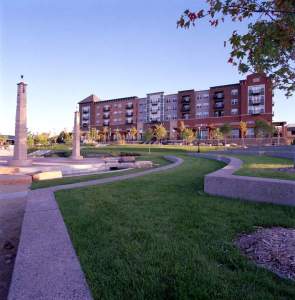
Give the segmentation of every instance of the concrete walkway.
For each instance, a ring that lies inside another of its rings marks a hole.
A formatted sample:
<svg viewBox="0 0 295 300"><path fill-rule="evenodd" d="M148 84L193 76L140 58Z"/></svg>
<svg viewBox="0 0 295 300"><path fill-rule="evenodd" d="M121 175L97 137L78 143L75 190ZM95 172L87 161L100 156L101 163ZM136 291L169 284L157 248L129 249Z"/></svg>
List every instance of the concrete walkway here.
<svg viewBox="0 0 295 300"><path fill-rule="evenodd" d="M60 190L78 188L102 184L134 178L154 173L162 172L177 167L182 164L183 160L173 156L164 157L174 163L165 166L147 170L137 173L71 184L30 191L23 223L21 237L12 278L8 299L10 300L61 299L84 299L82 300L92 299L91 294L65 225L54 196L54 192Z"/></svg>

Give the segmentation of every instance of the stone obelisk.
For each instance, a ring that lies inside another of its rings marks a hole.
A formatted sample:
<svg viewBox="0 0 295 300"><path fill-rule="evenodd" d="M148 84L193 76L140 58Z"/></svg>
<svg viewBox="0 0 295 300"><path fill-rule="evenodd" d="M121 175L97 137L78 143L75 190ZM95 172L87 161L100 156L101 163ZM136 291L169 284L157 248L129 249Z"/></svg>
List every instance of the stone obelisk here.
<svg viewBox="0 0 295 300"><path fill-rule="evenodd" d="M80 155L80 113L77 109L74 114L74 126L73 131L72 144L73 148L72 150L72 154L71 158L74 160L79 160L83 159L83 156Z"/></svg>
<svg viewBox="0 0 295 300"><path fill-rule="evenodd" d="M17 85L17 105L16 109L15 130L15 135L14 154L12 159L9 164L13 166L17 166L21 167L30 166L32 163L32 161L28 159L27 152L27 103L26 105L27 99L26 94L27 84L23 81L23 77L21 74L21 81Z"/></svg>

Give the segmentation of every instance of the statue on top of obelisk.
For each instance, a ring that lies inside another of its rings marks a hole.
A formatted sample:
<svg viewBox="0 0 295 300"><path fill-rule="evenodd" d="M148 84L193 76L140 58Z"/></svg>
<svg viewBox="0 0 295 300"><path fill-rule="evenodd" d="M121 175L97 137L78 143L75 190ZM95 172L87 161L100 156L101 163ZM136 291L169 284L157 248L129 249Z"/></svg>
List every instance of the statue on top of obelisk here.
<svg viewBox="0 0 295 300"><path fill-rule="evenodd" d="M28 159L27 152L27 103L26 105L27 100L26 93L27 85L23 79L23 75L21 75L21 81L17 85L17 105L16 109L15 130L15 135L14 152L13 159L9 163L10 165L15 166L23 167L24 166L30 166L32 163L32 161Z"/></svg>

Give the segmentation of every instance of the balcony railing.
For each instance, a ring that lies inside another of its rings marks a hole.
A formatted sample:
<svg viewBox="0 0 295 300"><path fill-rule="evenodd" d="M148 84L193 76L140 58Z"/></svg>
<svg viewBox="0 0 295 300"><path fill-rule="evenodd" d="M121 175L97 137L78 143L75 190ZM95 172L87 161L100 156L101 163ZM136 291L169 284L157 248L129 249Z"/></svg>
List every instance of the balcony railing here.
<svg viewBox="0 0 295 300"><path fill-rule="evenodd" d="M224 104L222 103L216 103L214 106L215 109L223 109L224 108Z"/></svg>
<svg viewBox="0 0 295 300"><path fill-rule="evenodd" d="M109 126L111 124L108 122L103 122L103 126Z"/></svg>
<svg viewBox="0 0 295 300"><path fill-rule="evenodd" d="M224 93L222 92L217 92L219 93L215 93L213 97L214 99L219 100L224 99Z"/></svg>
<svg viewBox="0 0 295 300"><path fill-rule="evenodd" d="M133 103L129 103L126 105L126 109L132 109L133 107Z"/></svg>
<svg viewBox="0 0 295 300"><path fill-rule="evenodd" d="M89 108L83 108L82 111L83 114L89 113Z"/></svg>
<svg viewBox="0 0 295 300"><path fill-rule="evenodd" d="M190 111L190 105L183 105L182 110L183 112Z"/></svg>
<svg viewBox="0 0 295 300"><path fill-rule="evenodd" d="M105 106L103 109L103 111L106 111L104 112L109 111L110 111L110 107L109 106Z"/></svg>
<svg viewBox="0 0 295 300"><path fill-rule="evenodd" d="M103 117L103 119L109 119L110 117L110 115L108 114L104 114Z"/></svg>
<svg viewBox="0 0 295 300"><path fill-rule="evenodd" d="M133 116L133 112L126 112L125 116L128 117L132 117Z"/></svg>
<svg viewBox="0 0 295 300"><path fill-rule="evenodd" d="M185 104L186 103L190 103L190 97L183 97L181 102Z"/></svg>
<svg viewBox="0 0 295 300"><path fill-rule="evenodd" d="M255 95L264 95L264 89L256 89L254 90L250 90L249 93L250 96Z"/></svg>
<svg viewBox="0 0 295 300"><path fill-rule="evenodd" d="M264 109L250 109L249 112L250 115L257 115L263 113L264 113Z"/></svg>

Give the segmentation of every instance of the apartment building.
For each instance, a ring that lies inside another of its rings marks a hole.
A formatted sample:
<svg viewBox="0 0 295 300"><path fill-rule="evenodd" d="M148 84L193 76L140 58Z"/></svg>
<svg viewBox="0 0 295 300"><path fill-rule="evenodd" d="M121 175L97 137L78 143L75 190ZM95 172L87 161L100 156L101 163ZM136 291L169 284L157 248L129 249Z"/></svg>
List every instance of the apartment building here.
<svg viewBox="0 0 295 300"><path fill-rule="evenodd" d="M151 127L158 123L162 123L168 131L170 138L175 138L180 121L184 122L185 126L201 132L202 138L209 138L211 129L220 127L223 123L229 123L232 128L231 137L240 137L239 126L240 121L246 121L248 128L248 137L254 136L254 128L255 120L262 119L272 124L272 116L273 98L271 80L263 74L251 74L238 83L215 86L210 87L208 90L184 90L174 94L165 94L162 90L161 92L149 93L144 98L139 98L135 96L108 100L102 100L93 94L79 102L81 117L81 130L87 131L91 128L101 129L107 126L113 133L115 129L121 130L123 134L128 132L132 127L136 127L140 135L149 127Z"/></svg>

